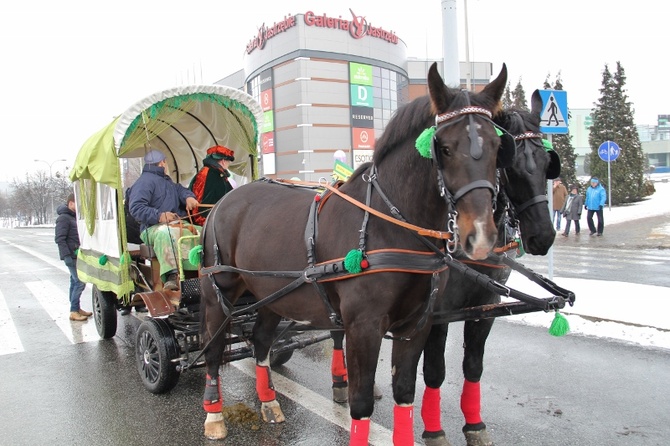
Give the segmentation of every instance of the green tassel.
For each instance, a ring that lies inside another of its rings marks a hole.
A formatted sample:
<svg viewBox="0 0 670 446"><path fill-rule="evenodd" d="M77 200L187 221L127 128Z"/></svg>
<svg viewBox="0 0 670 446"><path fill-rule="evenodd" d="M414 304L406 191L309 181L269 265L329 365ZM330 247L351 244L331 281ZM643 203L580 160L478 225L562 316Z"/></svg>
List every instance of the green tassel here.
<svg viewBox="0 0 670 446"><path fill-rule="evenodd" d="M421 156L427 158L431 158L431 146L432 140L436 130L434 126L424 130L419 137L415 140L415 146Z"/></svg>
<svg viewBox="0 0 670 446"><path fill-rule="evenodd" d="M496 126L495 129L497 136L503 136L503 131L502 133L501 129Z"/></svg>
<svg viewBox="0 0 670 446"><path fill-rule="evenodd" d="M566 335L570 331L569 324L568 320L557 310L555 312L555 316L553 320L549 329L549 334L553 336L557 336L558 337Z"/></svg>
<svg viewBox="0 0 670 446"><path fill-rule="evenodd" d="M359 249L355 249L348 252L344 259L344 265L345 269L351 273L356 274L360 273L362 271L361 262L363 258L363 253Z"/></svg>
<svg viewBox="0 0 670 446"><path fill-rule="evenodd" d="M103 266L107 263L108 259L108 257L104 254L100 256L98 260L98 263Z"/></svg>
<svg viewBox="0 0 670 446"><path fill-rule="evenodd" d="M200 256L203 250L203 249L202 245L197 245L189 251L189 253L188 258L190 263L195 266L199 264L200 262Z"/></svg>
<svg viewBox="0 0 670 446"><path fill-rule="evenodd" d="M124 252L121 257L120 260L120 264L128 264L130 261L130 256L128 252Z"/></svg>
<svg viewBox="0 0 670 446"><path fill-rule="evenodd" d="M547 151L553 150L553 146L552 142L546 139L542 139L542 142L545 149Z"/></svg>

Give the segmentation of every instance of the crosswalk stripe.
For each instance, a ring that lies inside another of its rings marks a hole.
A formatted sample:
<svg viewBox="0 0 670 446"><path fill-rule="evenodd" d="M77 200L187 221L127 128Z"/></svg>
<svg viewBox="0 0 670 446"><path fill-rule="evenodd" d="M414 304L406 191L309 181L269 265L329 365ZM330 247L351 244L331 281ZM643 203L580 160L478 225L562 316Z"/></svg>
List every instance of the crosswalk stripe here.
<svg viewBox="0 0 670 446"><path fill-rule="evenodd" d="M69 299L67 294L63 293L60 289L50 281L42 280L43 281L26 282L26 286L63 333L71 343L93 342L100 339L97 333L94 321L90 320L85 322L74 322L69 320Z"/></svg>
<svg viewBox="0 0 670 446"><path fill-rule="evenodd" d="M22 352L25 350L24 349L10 313L1 290L0 292L0 339L2 340L0 343L0 355Z"/></svg>

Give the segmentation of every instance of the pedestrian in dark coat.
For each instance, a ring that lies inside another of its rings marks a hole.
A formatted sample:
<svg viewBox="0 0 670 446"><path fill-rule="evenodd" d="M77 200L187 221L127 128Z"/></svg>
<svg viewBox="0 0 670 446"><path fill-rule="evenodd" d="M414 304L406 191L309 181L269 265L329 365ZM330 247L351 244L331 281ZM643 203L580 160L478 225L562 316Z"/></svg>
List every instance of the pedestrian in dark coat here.
<svg viewBox="0 0 670 446"><path fill-rule="evenodd" d="M79 280L76 266L78 249L80 245L76 219L76 207L74 194L69 194L66 204L60 205L57 209L58 216L56 220L55 231L55 241L58 247L60 259L63 260L69 271L70 275L69 300L70 300L70 320L75 321L86 321L92 313L81 309L80 304L80 297L85 287L85 283Z"/></svg>
<svg viewBox="0 0 670 446"><path fill-rule="evenodd" d="M570 185L570 193L566 199L565 204L562 210L562 214L566 220L565 229L562 235L566 237L569 235L571 223L573 220L575 224L575 234L579 236L580 230L580 221L583 203L583 198L578 192L578 185Z"/></svg>

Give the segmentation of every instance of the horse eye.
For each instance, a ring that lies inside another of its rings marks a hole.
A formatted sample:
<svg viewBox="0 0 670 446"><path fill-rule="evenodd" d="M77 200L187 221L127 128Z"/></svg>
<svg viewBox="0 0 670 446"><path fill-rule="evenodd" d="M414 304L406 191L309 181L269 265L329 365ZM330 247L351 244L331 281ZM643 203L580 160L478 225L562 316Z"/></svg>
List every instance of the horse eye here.
<svg viewBox="0 0 670 446"><path fill-rule="evenodd" d="M449 156L451 155L451 151L448 145L444 145L440 147L440 148L442 152L445 156Z"/></svg>

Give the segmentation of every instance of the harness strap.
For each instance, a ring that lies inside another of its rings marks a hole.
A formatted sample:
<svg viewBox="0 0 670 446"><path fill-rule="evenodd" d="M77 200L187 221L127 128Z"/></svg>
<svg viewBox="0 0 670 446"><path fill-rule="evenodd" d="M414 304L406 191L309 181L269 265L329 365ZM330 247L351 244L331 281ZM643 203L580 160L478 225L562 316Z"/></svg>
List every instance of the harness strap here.
<svg viewBox="0 0 670 446"><path fill-rule="evenodd" d="M476 180L461 188L453 196L454 203L460 199L460 198L472 190L479 188L485 188L490 190L495 198L496 194L496 190L494 186L487 180Z"/></svg>
<svg viewBox="0 0 670 446"><path fill-rule="evenodd" d="M520 214L526 209L532 205L539 203L546 202L548 202L546 195L537 195L519 206L515 206L515 212L518 214L516 215Z"/></svg>
<svg viewBox="0 0 670 446"><path fill-rule="evenodd" d="M551 293L557 294L562 297L572 306L575 300L575 295L573 292L559 286L548 278L542 276L527 268L513 259L503 256L503 262L514 270L518 272L522 275Z"/></svg>
<svg viewBox="0 0 670 446"><path fill-rule="evenodd" d="M394 224L416 232L421 235L434 238L451 240L452 235L448 232L422 228L413 224L401 221L376 210L364 204L350 196L343 193L337 189L327 184L323 186L345 200L366 211L378 217Z"/></svg>

